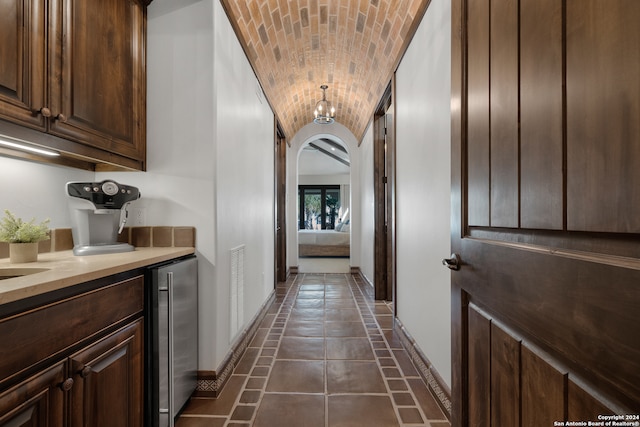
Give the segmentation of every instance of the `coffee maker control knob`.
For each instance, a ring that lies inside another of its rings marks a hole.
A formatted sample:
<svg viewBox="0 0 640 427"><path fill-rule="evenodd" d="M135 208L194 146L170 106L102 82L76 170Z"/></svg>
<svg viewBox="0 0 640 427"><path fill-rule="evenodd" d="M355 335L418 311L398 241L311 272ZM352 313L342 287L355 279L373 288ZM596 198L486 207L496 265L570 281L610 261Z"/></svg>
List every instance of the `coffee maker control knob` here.
<svg viewBox="0 0 640 427"><path fill-rule="evenodd" d="M112 196L118 193L119 187L118 189L118 185L111 181L107 181L103 183L102 188L103 192L108 195Z"/></svg>

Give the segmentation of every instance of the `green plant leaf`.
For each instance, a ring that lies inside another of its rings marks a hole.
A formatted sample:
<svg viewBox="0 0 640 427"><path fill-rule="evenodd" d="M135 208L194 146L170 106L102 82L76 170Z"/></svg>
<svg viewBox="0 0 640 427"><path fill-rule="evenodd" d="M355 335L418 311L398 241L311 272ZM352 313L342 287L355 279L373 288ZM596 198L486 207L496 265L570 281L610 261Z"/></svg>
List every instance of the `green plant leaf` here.
<svg viewBox="0 0 640 427"><path fill-rule="evenodd" d="M4 209L5 215L0 222L0 241L11 243L33 243L49 239L49 218L37 225L34 218L28 222L24 222L21 218L17 218L13 213L6 209Z"/></svg>

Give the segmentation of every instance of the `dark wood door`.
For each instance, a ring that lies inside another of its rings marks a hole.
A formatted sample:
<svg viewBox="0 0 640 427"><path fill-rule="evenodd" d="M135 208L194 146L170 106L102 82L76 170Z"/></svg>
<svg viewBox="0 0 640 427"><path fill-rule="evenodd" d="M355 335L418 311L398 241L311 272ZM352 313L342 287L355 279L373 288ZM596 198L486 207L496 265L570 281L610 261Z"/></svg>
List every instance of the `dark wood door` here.
<svg viewBox="0 0 640 427"><path fill-rule="evenodd" d="M0 117L14 122L42 130L46 129L45 115L50 115L46 99L46 22L47 13L45 0L7 0L0 3ZM44 115L39 112L44 108Z"/></svg>
<svg viewBox="0 0 640 427"><path fill-rule="evenodd" d="M64 394L73 384L71 380L65 381L66 364L61 362L29 378L6 391L0 393L0 425L14 427L62 427L64 423Z"/></svg>
<svg viewBox="0 0 640 427"><path fill-rule="evenodd" d="M599 421L598 415L640 413L640 251L640 25L640 2L632 0L582 0L576 3L559 0L455 0L452 4L452 248L461 258L460 270L452 272L453 426L551 426L556 421Z"/></svg>
<svg viewBox="0 0 640 427"><path fill-rule="evenodd" d="M286 157L287 144L284 135L277 125L276 139L275 160L275 212L276 224L275 267L276 282L284 282L287 278L286 255Z"/></svg>
<svg viewBox="0 0 640 427"><path fill-rule="evenodd" d="M395 233L395 132L394 124L393 89L393 80L388 86L376 111L373 122L374 138L374 227L374 285L375 299L380 300L394 301L396 284Z"/></svg>
<svg viewBox="0 0 640 427"><path fill-rule="evenodd" d="M143 335L142 320L138 320L70 357L70 363L74 384L71 390L70 415L70 426L81 426L106 427L111 426L134 427L141 426L143 421L143 374L142 345Z"/></svg>
<svg viewBox="0 0 640 427"><path fill-rule="evenodd" d="M82 0L51 0L52 4L60 5L52 9L59 13L50 16L50 37L59 38L60 42L50 55L50 92L52 116L50 133L110 152L141 161L145 159L145 138L146 132L145 89L145 8L136 0L106 0L98 2Z"/></svg>

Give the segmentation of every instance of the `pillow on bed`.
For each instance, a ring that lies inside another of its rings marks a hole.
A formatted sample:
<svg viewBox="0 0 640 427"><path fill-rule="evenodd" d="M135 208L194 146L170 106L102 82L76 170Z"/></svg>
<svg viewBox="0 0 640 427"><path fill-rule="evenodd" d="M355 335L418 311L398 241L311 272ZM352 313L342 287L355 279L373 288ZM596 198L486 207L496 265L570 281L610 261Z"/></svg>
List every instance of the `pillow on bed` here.
<svg viewBox="0 0 640 427"><path fill-rule="evenodd" d="M350 225L348 223L344 223L346 224L342 224L344 225L342 226L340 231L343 232L348 233L350 230Z"/></svg>
<svg viewBox="0 0 640 427"><path fill-rule="evenodd" d="M345 224L341 222L335 227L335 231L342 231L342 229L344 225Z"/></svg>

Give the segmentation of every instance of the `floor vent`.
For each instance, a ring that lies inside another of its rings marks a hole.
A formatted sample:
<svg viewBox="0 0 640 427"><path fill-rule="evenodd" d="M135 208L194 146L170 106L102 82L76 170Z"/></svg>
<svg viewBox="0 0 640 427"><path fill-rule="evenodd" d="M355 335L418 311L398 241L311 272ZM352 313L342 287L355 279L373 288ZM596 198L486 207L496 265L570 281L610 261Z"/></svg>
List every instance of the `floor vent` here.
<svg viewBox="0 0 640 427"><path fill-rule="evenodd" d="M243 321L244 315L243 311L244 303L244 269L245 245L241 245L231 250L231 254L230 261L231 265L230 294L230 342L232 342L240 330L243 325Z"/></svg>

